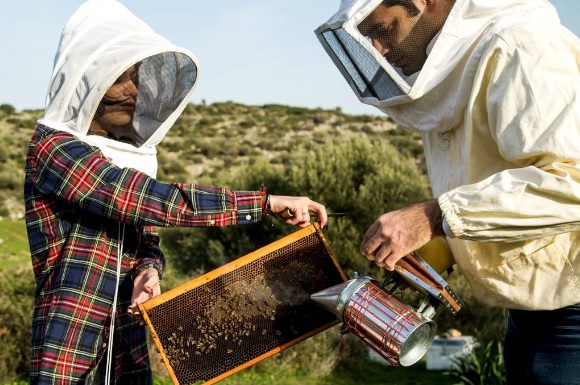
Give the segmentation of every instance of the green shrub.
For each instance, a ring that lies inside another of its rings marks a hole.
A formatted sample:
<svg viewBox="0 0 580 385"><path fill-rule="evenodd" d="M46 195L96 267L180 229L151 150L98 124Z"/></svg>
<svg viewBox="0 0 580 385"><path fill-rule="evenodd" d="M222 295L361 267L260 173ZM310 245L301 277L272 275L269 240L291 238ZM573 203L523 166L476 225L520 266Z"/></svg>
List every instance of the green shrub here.
<svg viewBox="0 0 580 385"><path fill-rule="evenodd" d="M374 133L374 129L371 125L366 124L362 126L360 130L364 133L367 134L372 134Z"/></svg>
<svg viewBox="0 0 580 385"><path fill-rule="evenodd" d="M31 267L28 266L0 271L0 337L3 347L0 351L0 381L5 382L24 380L28 378L29 370L31 339L31 326L35 286L35 282Z"/></svg>
<svg viewBox="0 0 580 385"><path fill-rule="evenodd" d="M14 115L12 114L16 113L16 108L9 104L3 103L5 104L0 104L0 111L4 113L6 115Z"/></svg>
<svg viewBox="0 0 580 385"><path fill-rule="evenodd" d="M177 159L166 159L164 162L159 164L158 177L162 179L176 181L187 181L188 179L187 172L183 166L183 162Z"/></svg>
<svg viewBox="0 0 580 385"><path fill-rule="evenodd" d="M445 373L458 381L457 385L505 385L505 370L502 349L503 351L502 342L487 342L484 346L474 350L470 355L462 358L451 358L453 366L452 370Z"/></svg>
<svg viewBox="0 0 580 385"><path fill-rule="evenodd" d="M256 190L261 183L265 183L270 193L281 195L305 195L326 205L329 211L339 211L349 213L345 218L331 218L327 232L328 240L343 269L350 275L355 271L366 273L369 269L369 262L359 254L358 248L366 230L381 214L428 197L426 182L411 159L405 158L387 143L360 138L338 142L330 141L309 150L307 144L294 150L286 163L281 164L282 170L273 167L265 160L246 165L232 180L214 180L215 184L237 190ZM219 228L175 229L164 230L162 234L165 248L173 263L186 272L201 269L211 269L248 253L296 230L293 226L286 225L276 218L269 218L265 221L252 225Z"/></svg>
<svg viewBox="0 0 580 385"><path fill-rule="evenodd" d="M10 156L8 151L5 147L1 147L0 150L0 163L5 163L9 160Z"/></svg>

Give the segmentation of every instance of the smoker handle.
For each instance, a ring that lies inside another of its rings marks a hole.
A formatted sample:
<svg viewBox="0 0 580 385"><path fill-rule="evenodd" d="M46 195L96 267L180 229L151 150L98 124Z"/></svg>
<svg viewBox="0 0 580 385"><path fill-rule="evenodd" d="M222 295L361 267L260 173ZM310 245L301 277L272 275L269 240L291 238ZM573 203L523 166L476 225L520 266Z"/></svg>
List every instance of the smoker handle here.
<svg viewBox="0 0 580 385"><path fill-rule="evenodd" d="M400 259L395 266L395 270L402 276L407 277L411 276L413 279L410 281L417 280L420 282L414 282L422 287L422 289L427 291L440 301L445 307L455 313L459 311L463 307L463 303L452 290L445 280L434 271L430 272L421 265L421 257L414 252Z"/></svg>
<svg viewBox="0 0 580 385"><path fill-rule="evenodd" d="M431 275L414 259L412 255L407 255L401 259L396 263L400 268L405 270L411 274L415 276L422 281L439 290L443 290L443 286Z"/></svg>

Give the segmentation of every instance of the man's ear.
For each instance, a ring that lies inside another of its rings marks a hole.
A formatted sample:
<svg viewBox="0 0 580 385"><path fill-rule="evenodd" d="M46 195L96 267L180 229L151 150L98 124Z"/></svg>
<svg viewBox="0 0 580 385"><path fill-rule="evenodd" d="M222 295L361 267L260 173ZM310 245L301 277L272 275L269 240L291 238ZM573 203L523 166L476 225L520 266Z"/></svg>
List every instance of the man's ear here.
<svg viewBox="0 0 580 385"><path fill-rule="evenodd" d="M421 0L425 5L423 11L432 15L437 19L446 19L446 18L454 4L455 4L455 0Z"/></svg>
<svg viewBox="0 0 580 385"><path fill-rule="evenodd" d="M420 2L424 3L428 10L437 8L441 9L442 7L446 9L450 2L452 4L456 1L452 0L420 0Z"/></svg>
<svg viewBox="0 0 580 385"><path fill-rule="evenodd" d="M414 3L417 8L420 12L423 12L426 6L427 8L428 4L429 6L430 0L414 0Z"/></svg>

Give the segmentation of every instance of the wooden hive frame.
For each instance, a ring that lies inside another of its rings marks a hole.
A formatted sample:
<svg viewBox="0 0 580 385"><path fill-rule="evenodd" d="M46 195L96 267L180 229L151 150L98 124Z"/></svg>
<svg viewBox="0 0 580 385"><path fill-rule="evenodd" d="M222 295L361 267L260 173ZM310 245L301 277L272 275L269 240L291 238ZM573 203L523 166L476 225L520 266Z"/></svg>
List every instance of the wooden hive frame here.
<svg viewBox="0 0 580 385"><path fill-rule="evenodd" d="M309 299L311 294L347 280L332 252L317 222L308 226L257 250L183 284L140 305L140 311L172 379L176 385L187 385L199 383L213 384L264 359L317 334L340 322L332 314L320 308ZM190 373L192 366L201 367L208 364L205 374ZM240 348L244 337L248 342L249 348ZM223 368L214 370L208 360ZM234 364L227 361L231 357L237 357ZM178 328L180 335L167 329ZM231 346L236 339L240 349ZM191 317L186 314L194 306ZM220 322L209 321L210 317ZM224 354L227 345L228 355ZM263 279L265 273L269 279Z"/></svg>

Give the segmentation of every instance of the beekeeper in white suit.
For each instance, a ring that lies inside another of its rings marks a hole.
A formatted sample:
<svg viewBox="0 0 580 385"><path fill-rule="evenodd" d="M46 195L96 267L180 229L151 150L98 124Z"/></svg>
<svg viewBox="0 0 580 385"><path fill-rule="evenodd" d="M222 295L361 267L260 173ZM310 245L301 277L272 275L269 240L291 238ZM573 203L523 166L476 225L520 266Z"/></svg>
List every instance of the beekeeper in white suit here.
<svg viewBox="0 0 580 385"><path fill-rule="evenodd" d="M361 102L377 107L401 126L421 132L434 199L381 215L368 230L360 246L363 255L390 270L400 258L438 236L447 236L457 264L467 278L478 300L488 305L510 309L504 351L508 384L578 384L580 368L580 106L580 40L561 25L554 7L544 0L343 0L338 12L315 31L318 38Z"/></svg>
<svg viewBox="0 0 580 385"><path fill-rule="evenodd" d="M165 263L155 226L218 226L255 223L270 213L280 213L288 208L293 215L284 219L287 223L304 227L310 224L309 210L315 212L324 227L327 218L324 206L307 198L270 195L256 183L256 191L229 191L223 188L181 183L162 183L155 179L157 168L156 147L188 103L197 80L198 62L189 51L175 46L155 32L116 0L92 0L83 4L65 25L57 52L48 91L45 112L30 142L26 163L25 195L26 221L33 267L37 284L32 330L31 384L148 384L152 382L144 328L137 305L161 293L159 284Z"/></svg>

